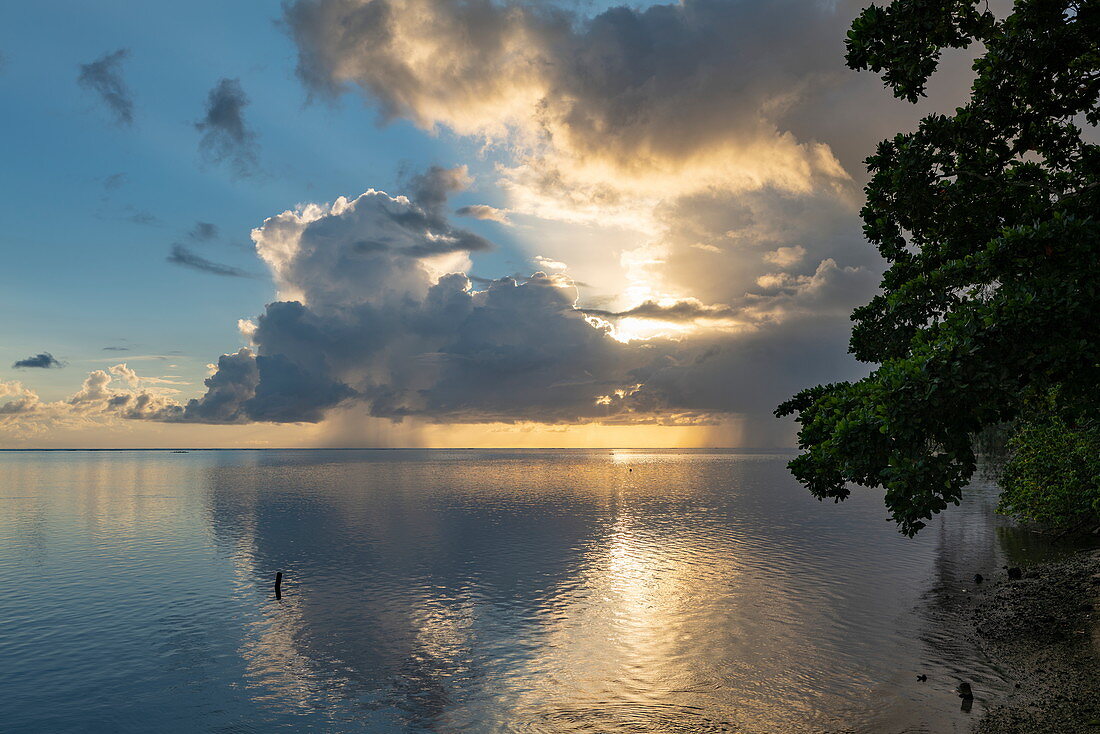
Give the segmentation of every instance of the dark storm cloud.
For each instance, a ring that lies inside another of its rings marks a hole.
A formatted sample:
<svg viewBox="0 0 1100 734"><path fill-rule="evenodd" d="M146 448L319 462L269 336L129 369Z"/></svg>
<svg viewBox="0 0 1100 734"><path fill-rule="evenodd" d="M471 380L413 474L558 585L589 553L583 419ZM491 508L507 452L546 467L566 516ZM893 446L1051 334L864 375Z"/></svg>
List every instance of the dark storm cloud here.
<svg viewBox="0 0 1100 734"><path fill-rule="evenodd" d="M171 263L199 271L221 276L245 278L254 278L254 275L239 268L211 261L195 253L182 244L177 243L172 245L171 251L166 260Z"/></svg>
<svg viewBox="0 0 1100 734"><path fill-rule="evenodd" d="M219 358L215 374L205 380L207 391L201 399L192 399L186 407L186 420L209 423L233 423L250 422L250 418L245 405L254 396L259 380L259 371L252 352L246 348L230 355L223 355Z"/></svg>
<svg viewBox="0 0 1100 734"><path fill-rule="evenodd" d="M221 358L204 396L189 403L178 420L218 423L320 421L335 405L360 404L369 415L397 420L412 417L435 422L537 421L546 423L603 422L684 424L710 422L725 414L744 411L766 417L773 401L799 386L808 370L851 362L841 349L833 362L813 357L824 339L839 339L847 321L827 308L835 292L851 292L866 279L866 272L823 264L813 276L793 276L732 306L710 306L697 302L640 305L631 316L675 320L739 318L751 324L745 334L712 333L675 340L624 343L612 338L609 328L573 306L578 293L567 277L539 272L525 278L480 279L476 290L464 273L440 271L438 239L463 240L452 227L416 201L371 191L353 200L287 212L267 220L254 234L258 253L270 265L283 300L269 304L250 333L253 347ZM428 207L442 209L446 200L420 193ZM771 374L752 382L764 359ZM752 325L772 321L780 327L768 332ZM443 249L445 258L464 254Z"/></svg>
<svg viewBox="0 0 1100 734"><path fill-rule="evenodd" d="M589 19L554 4L470 2L455 0L299 0L286 5L286 21L299 48L299 75L314 92L334 93L353 83L369 94L388 119L404 117L426 127L442 123L463 132L504 123L539 127L552 134L554 145L621 164L639 163L639 152L650 158L683 159L735 138L751 143L779 133L762 109L780 110L812 79L840 73L843 31L857 3L841 3L839 7L785 0L752 3L723 0L694 0L639 9L616 7Z"/></svg>
<svg viewBox="0 0 1100 734"><path fill-rule="evenodd" d="M209 93L203 119L194 125L202 135L199 144L199 150L205 160L215 163L227 163L235 174L242 177L254 174L258 166L258 150L257 135L247 124L244 117L244 110L250 102L237 79L221 79Z"/></svg>
<svg viewBox="0 0 1100 734"><path fill-rule="evenodd" d="M218 372L207 381L208 394L188 405L183 419L204 422L317 422L332 407L350 398L364 403L371 415L397 419L414 415L434 420L539 420L553 423L602 416L608 411L595 400L629 378L615 353L622 348L568 309L572 296L537 276L522 284L505 278L481 292L471 292L464 275L442 277L418 302L396 301L360 304L330 313L294 302L273 302L258 319L253 339L260 354L253 356L248 350L220 358Z"/></svg>
<svg viewBox="0 0 1100 734"><path fill-rule="evenodd" d="M451 227L447 219L444 205L451 194L465 190L472 182L465 165L451 168L432 166L423 173L412 176L407 182L409 197L419 206L389 214L404 227L414 230L448 232L449 236L444 239L426 238L401 250L406 256L421 257L459 251L478 251L490 249L491 245L487 240L466 230ZM366 240L359 244L362 252L372 251L385 246L383 242Z"/></svg>
<svg viewBox="0 0 1100 734"><path fill-rule="evenodd" d="M741 414L755 419L757 431L782 430L770 416L778 396L783 397L821 380L823 374L835 379L856 379L867 373L866 367L857 364L836 344L843 344L849 332L848 319L831 314L819 316L810 314L804 318L787 320L766 330L751 331L733 338L719 335L690 340L668 356L636 371L640 387L626 399L637 413L675 408L687 412Z"/></svg>
<svg viewBox="0 0 1100 734"><path fill-rule="evenodd" d="M326 411L354 394L349 387L323 374L318 374L282 355L256 356L247 348L236 353L219 357L216 373L205 381L207 392L199 399L192 399L186 406L181 419L187 422L218 423L245 423L257 421L278 422L319 422Z"/></svg>
<svg viewBox="0 0 1100 734"><path fill-rule="evenodd" d="M732 207L740 190L771 184L775 213L790 220L783 192L812 193L853 219L858 206L836 201L838 190L855 199L863 172L862 159L873 152L875 143L934 111L949 112L964 100L971 75L967 52L947 53L927 101L915 107L891 99L876 74L850 72L843 63L845 32L865 1L807 2L800 0L689 0L614 8L588 17L583 10L592 4L474 0L293 0L284 5L284 19L298 50L298 74L312 92L331 95L357 89L389 120L405 118L426 129L441 127L506 142L519 166L501 173L505 185L592 210L591 217L602 224L630 187L652 174L658 197L670 201L689 192L721 190ZM691 252L677 252L685 267L704 272L739 272L750 282L757 276L741 262L714 262ZM837 256L838 252L810 252L810 260ZM526 196L525 213L539 213ZM851 241L862 243L857 226Z"/></svg>
<svg viewBox="0 0 1100 734"><path fill-rule="evenodd" d="M452 168L446 168L438 166L432 166L426 171L411 177L408 183L409 197L427 211L433 213L440 213L449 196L453 193L465 190L472 183L465 165Z"/></svg>
<svg viewBox="0 0 1100 734"><path fill-rule="evenodd" d="M121 65L130 55L129 49L119 49L102 57L91 63L80 65L80 72L77 82L84 88L96 93L111 111L119 124L132 125L134 104L131 93L122 76Z"/></svg>
<svg viewBox="0 0 1100 734"><path fill-rule="evenodd" d="M858 370L843 351L827 349L847 333L845 320L828 316L791 322L771 332L753 332L736 339L720 336L685 340L622 344L587 322L571 305L573 294L538 275L521 284L509 279L494 282L485 291L470 291L463 275L443 277L419 304L363 304L326 315L296 302L275 302L259 317L254 338L259 357L248 350L222 357L205 396L188 404L183 420L218 423L319 421L333 407L349 401L361 403L370 415L399 420L410 416L434 422L532 421L547 423L708 423L728 413L753 415L766 425L776 397L795 390L824 371L851 376Z"/></svg>
<svg viewBox="0 0 1100 734"><path fill-rule="evenodd" d="M12 366L17 369L28 368L41 368L45 369L52 368L61 368L63 364L46 351L38 354L15 362Z"/></svg>
<svg viewBox="0 0 1100 734"><path fill-rule="evenodd" d="M364 404L372 415L394 418L419 415L430 419L567 421L608 412L596 399L629 378L617 355L623 348L570 307L577 293L558 278L538 273L520 282L506 277L476 292L461 272L433 277L430 270L488 243L450 225L441 213L448 194L468 184L464 171L437 168L413 179L413 196L406 200L371 191L352 201L340 200L325 211L288 212L268 220L255 234L258 252L272 266L279 291L299 294L299 299L270 303L250 336L256 348L221 357L217 373L207 381L208 394L188 404L182 420L230 423L248 421L296 422L321 420L326 410L349 399Z"/></svg>

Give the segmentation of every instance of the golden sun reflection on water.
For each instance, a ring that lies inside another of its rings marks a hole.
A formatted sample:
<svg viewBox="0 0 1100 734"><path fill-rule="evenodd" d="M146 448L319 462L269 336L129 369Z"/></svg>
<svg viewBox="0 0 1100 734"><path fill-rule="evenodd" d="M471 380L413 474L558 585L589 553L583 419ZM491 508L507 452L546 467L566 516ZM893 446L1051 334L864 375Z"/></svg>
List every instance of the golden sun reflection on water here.
<svg viewBox="0 0 1100 734"><path fill-rule="evenodd" d="M964 665L982 691L997 685L998 676L924 620L927 591L959 585L954 569L974 570L943 551L969 541L994 565L993 534L974 535L990 521L981 506L949 530L910 542L881 521L881 497L855 496L846 506L819 505L788 479L782 456L725 452L640 450L496 452L315 452L14 458L0 491L6 513L0 519L0 576L13 625L11 649L35 652L34 688L12 681L25 699L37 690L141 689L125 703L150 721L172 706L195 728L229 730L246 720L257 727L377 732L838 732L965 731L949 680ZM117 717L117 691L101 699L73 696ZM283 599L275 600L271 583L277 570L285 571ZM915 686L911 670L928 670L929 686ZM55 703L49 715L88 716ZM41 709L24 707L21 721L37 720ZM198 692L181 703L178 690Z"/></svg>

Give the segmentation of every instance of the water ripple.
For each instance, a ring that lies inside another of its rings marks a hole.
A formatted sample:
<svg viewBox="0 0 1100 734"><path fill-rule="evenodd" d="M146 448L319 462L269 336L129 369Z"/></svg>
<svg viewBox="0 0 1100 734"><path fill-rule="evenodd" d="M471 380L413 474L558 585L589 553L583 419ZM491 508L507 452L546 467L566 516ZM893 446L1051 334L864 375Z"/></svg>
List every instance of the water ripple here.
<svg viewBox="0 0 1100 734"><path fill-rule="evenodd" d="M1012 531L992 512L992 489L981 486L914 540L903 538L885 521L879 492L861 491L840 506L815 502L785 473L785 456L723 452L490 451L318 452L4 454L0 525L0 721L5 732L74 731L254 732L274 730L374 732L966 732L971 721L951 691L956 675L974 680L981 700L1007 682L947 624L975 572L991 573L1006 559L1052 552L1036 539ZM274 572L284 571L283 599L273 598Z"/></svg>

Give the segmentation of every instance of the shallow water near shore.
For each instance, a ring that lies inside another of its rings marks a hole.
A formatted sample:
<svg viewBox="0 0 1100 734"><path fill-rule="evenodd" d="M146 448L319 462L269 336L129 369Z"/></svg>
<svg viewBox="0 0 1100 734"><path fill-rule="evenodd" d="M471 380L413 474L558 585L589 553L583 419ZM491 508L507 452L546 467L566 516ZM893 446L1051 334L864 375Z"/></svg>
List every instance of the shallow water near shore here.
<svg viewBox="0 0 1100 734"><path fill-rule="evenodd" d="M858 490L844 504L818 503L784 469L790 455L723 451L403 451L0 452L0 729L6 732L264 732L273 730L365 732L967 732L989 698L1012 683L951 629L949 608L973 583L974 572L993 577L1002 567L1055 557L1069 549L1015 528L994 513L995 491L981 483L913 540L899 535L883 509L881 491ZM965 677L978 697L970 713L962 711L953 686ZM275 572L284 572L282 600L274 597Z"/></svg>

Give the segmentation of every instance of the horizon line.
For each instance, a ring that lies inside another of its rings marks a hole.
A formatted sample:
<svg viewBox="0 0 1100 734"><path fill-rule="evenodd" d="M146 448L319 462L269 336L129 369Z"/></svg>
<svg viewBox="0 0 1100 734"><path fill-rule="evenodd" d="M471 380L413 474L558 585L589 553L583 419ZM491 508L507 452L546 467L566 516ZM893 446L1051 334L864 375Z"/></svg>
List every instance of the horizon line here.
<svg viewBox="0 0 1100 734"><path fill-rule="evenodd" d="M610 450L653 451L682 451L705 450L771 452L785 452L796 451L798 447L733 447L729 446L677 447L600 446L592 447L382 447L181 447L116 447L102 448L86 447L68 448L48 447L8 448L0 447L0 452L64 452L143 451L341 451L522 451L526 450L551 451L606 451Z"/></svg>

